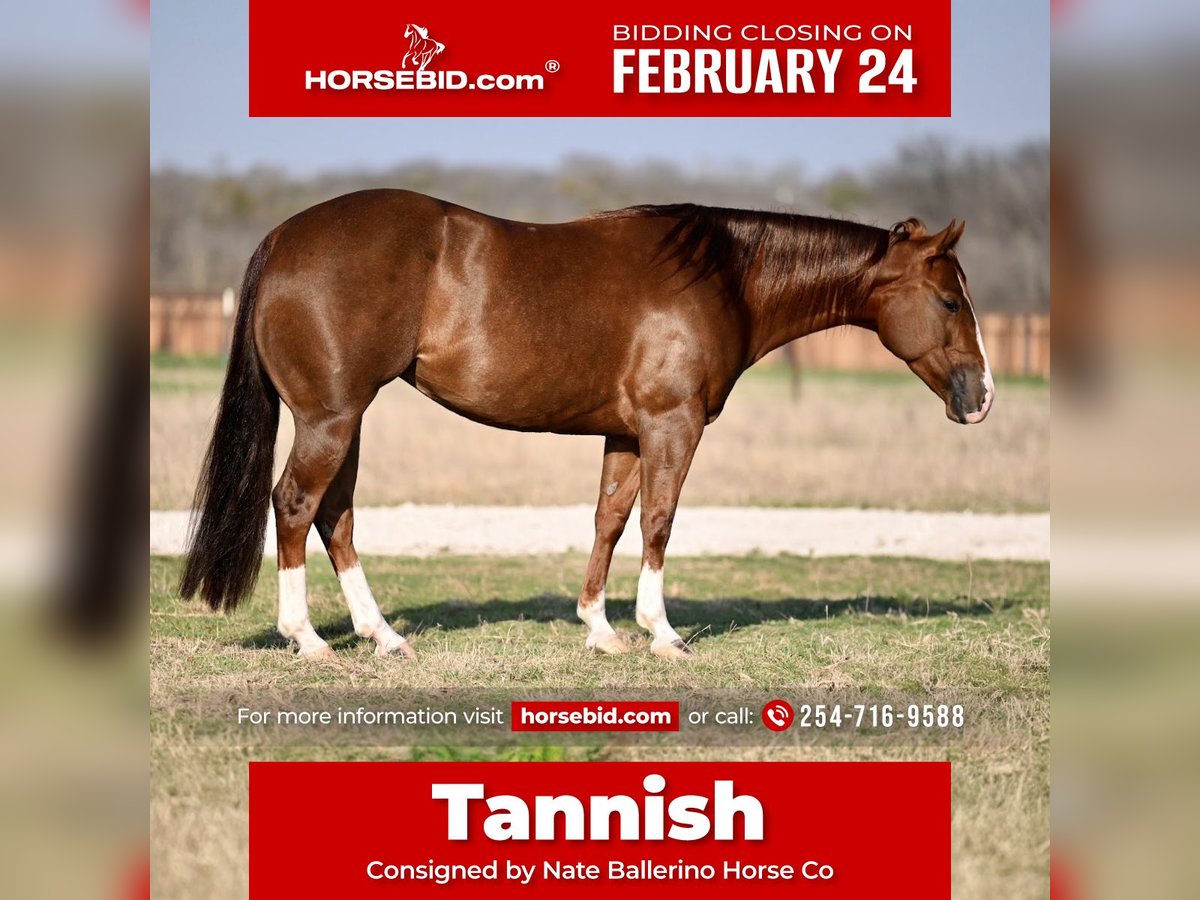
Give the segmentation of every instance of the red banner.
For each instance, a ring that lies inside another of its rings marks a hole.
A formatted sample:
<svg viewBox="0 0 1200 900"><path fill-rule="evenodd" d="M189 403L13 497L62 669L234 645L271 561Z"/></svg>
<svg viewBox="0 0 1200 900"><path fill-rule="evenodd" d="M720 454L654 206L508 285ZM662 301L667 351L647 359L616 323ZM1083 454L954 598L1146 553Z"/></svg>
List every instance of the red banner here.
<svg viewBox="0 0 1200 900"><path fill-rule="evenodd" d="M795 896L798 890L825 898L950 898L950 763L447 763L259 762L250 764L250 894L256 900L318 896L346 898L393 896L514 898L544 896L610 897L614 888L629 899L679 894L697 898L727 898L731 891L753 891L756 898Z"/></svg>
<svg viewBox="0 0 1200 900"><path fill-rule="evenodd" d="M515 732L586 732L603 731L626 732L679 732L679 703L675 701L513 701L511 705L511 729Z"/></svg>
<svg viewBox="0 0 1200 900"><path fill-rule="evenodd" d="M816 9L775 0L755 3L752 11L710 0L641 4L629 0L569 7L540 0L518 6L397 3L393 0L363 0L349 5L310 0L250 0L250 116L949 116L951 111L950 0L903 4L879 0L850 0Z"/></svg>

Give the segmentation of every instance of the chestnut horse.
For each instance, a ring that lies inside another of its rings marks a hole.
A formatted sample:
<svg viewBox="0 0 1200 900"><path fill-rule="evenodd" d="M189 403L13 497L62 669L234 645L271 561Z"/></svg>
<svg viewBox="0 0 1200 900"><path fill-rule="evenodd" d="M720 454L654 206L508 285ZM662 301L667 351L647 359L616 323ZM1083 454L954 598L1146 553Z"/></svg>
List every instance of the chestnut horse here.
<svg viewBox="0 0 1200 900"><path fill-rule="evenodd" d="M213 609L232 609L252 588L260 566L269 501L273 501L278 536L279 631L309 657L333 652L309 623L304 569L306 536L315 523L340 580L357 635L374 639L378 655L414 653L379 612L353 545L353 507L362 415L382 386L399 377L441 405L478 422L507 429L605 437L593 549L576 611L588 629L586 647L607 654L629 649L606 619L605 587L611 556L640 491L643 553L636 603L636 621L651 633L654 654L679 659L691 651L668 621L663 598L663 564L678 498L704 428L718 417L739 375L770 351L803 335L845 324L868 328L944 401L947 417L962 424L983 421L993 400L993 381L955 247L964 227L954 223L932 235L914 218L886 230L840 220L689 205L634 207L549 226L507 221L404 190L371 190L344 196L307 209L270 232L254 252L245 275L219 413L197 491L195 525L181 585L185 598L199 592ZM280 398L295 415L295 441L281 478L271 486Z"/></svg>

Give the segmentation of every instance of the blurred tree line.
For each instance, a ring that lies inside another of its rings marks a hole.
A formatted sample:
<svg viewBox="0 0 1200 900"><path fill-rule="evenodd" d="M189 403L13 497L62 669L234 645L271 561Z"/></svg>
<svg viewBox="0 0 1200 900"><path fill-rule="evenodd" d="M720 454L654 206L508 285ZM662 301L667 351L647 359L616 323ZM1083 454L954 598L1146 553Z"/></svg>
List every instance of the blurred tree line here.
<svg viewBox="0 0 1200 900"><path fill-rule="evenodd" d="M930 140L902 146L890 162L861 172L842 172L820 180L808 180L798 166L765 169L730 165L709 169L686 170L662 161L623 166L598 157L571 157L552 170L494 166L450 166L431 161L412 162L384 171L344 170L298 179L272 167L257 167L236 175L225 172L197 173L162 167L152 173L151 240L151 289L156 292L213 292L238 284L250 253L268 230L303 208L347 192L370 187L396 187L422 192L502 217L545 222L566 220L599 210L644 203L688 202L842 217L884 226L914 214L937 230L954 217L969 221L961 252L974 295L988 311L1037 312L1049 309L1049 144L1042 142L1002 151L956 151L940 141Z"/></svg>

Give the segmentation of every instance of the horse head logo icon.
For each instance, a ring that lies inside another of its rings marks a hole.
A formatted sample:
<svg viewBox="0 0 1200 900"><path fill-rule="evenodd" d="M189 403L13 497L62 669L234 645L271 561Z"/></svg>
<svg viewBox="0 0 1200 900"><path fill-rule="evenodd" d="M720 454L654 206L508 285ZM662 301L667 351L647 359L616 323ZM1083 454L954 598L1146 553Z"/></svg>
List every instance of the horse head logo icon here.
<svg viewBox="0 0 1200 900"><path fill-rule="evenodd" d="M407 68L410 60L417 67L418 71L424 71L433 58L445 51L445 45L429 37L428 29L419 25L410 23L406 25L404 36L410 40L409 47L403 58L402 65Z"/></svg>

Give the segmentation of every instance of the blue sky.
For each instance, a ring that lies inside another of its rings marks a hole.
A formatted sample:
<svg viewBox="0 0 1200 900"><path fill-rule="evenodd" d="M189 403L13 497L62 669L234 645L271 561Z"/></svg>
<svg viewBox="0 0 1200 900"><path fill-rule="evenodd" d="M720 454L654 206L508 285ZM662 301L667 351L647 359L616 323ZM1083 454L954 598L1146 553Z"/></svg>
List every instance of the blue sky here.
<svg viewBox="0 0 1200 900"><path fill-rule="evenodd" d="M247 0L209 0L152 5L151 60L151 163L206 170L218 165L235 171L265 162L299 175L350 165L380 168L415 159L436 159L443 162L549 166L572 154L601 155L623 163L665 158L690 169L797 165L813 177L889 158L897 143L936 134L958 146L997 147L1050 136L1048 0L955 0L953 8L953 116L947 119L753 119L726 120L663 119L249 119L247 109Z"/></svg>

